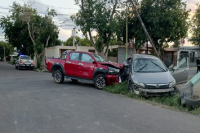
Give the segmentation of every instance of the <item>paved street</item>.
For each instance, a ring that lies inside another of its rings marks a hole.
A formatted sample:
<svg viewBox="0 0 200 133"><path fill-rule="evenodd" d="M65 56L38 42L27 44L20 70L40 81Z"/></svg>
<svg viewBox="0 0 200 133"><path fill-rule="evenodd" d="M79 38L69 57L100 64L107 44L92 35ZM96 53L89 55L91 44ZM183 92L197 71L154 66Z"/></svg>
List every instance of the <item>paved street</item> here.
<svg viewBox="0 0 200 133"><path fill-rule="evenodd" d="M95 89L94 85L85 83L72 83L71 81L67 81L63 84L55 84L50 73L41 73L29 70L18 70L14 69L14 66L0 62L0 133L132 133L130 132L139 133L200 133L200 118L186 113L166 109L143 102L132 99L119 95L112 94Z"/></svg>

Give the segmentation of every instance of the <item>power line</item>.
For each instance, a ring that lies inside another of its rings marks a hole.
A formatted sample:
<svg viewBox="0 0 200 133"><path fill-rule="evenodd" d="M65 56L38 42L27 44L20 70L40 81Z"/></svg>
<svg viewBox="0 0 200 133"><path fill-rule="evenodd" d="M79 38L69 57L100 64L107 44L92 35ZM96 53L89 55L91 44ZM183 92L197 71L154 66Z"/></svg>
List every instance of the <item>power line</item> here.
<svg viewBox="0 0 200 133"><path fill-rule="evenodd" d="M59 7L51 5L49 5L37 2L33 2L33 4L37 4L47 6L52 7L56 8L55 7L59 9L72 9L77 10L79 9L73 8L69 8L63 7ZM25 2L29 2L30 1L25 1ZM24 0L20 0L23 1L24 2Z"/></svg>

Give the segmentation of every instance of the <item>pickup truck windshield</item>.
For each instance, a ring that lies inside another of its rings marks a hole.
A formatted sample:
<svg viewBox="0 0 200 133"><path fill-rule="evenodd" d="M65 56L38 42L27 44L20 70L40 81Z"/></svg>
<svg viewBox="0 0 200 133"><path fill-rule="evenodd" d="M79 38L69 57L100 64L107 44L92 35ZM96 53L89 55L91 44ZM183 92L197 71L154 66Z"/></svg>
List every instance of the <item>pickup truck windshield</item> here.
<svg viewBox="0 0 200 133"><path fill-rule="evenodd" d="M109 62L107 60L102 57L98 55L93 54L93 56L96 60L98 62Z"/></svg>

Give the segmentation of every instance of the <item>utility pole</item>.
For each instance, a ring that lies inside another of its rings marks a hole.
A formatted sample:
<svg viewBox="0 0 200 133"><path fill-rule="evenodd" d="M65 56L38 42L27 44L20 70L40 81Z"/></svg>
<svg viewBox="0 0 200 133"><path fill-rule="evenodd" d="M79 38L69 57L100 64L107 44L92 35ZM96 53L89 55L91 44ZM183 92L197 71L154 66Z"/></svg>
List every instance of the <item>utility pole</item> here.
<svg viewBox="0 0 200 133"><path fill-rule="evenodd" d="M126 58L127 60L128 50L128 7L126 2L126 9L127 7L126 12Z"/></svg>
<svg viewBox="0 0 200 133"><path fill-rule="evenodd" d="M157 55L157 57L161 58L160 57L158 53L152 40L148 32L147 31L147 30L140 16L136 6L135 5L133 1L133 0L127 0L127 2L130 1L132 4L135 10L141 24L146 35L148 39L152 45L154 50Z"/></svg>
<svg viewBox="0 0 200 133"><path fill-rule="evenodd" d="M5 44L4 47L4 62L6 62L5 51Z"/></svg>

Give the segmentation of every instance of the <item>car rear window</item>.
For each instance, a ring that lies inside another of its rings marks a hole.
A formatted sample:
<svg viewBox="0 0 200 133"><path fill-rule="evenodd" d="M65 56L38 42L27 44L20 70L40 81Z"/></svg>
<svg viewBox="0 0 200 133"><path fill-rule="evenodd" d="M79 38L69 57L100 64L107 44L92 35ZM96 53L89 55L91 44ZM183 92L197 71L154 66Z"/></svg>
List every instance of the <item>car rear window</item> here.
<svg viewBox="0 0 200 133"><path fill-rule="evenodd" d="M20 59L26 60L30 60L30 57L28 56L20 56Z"/></svg>

